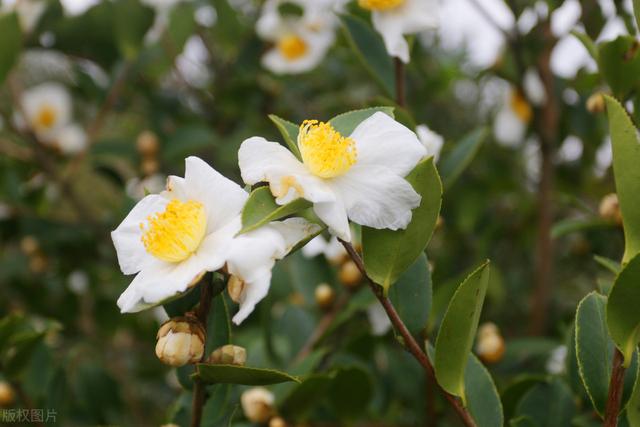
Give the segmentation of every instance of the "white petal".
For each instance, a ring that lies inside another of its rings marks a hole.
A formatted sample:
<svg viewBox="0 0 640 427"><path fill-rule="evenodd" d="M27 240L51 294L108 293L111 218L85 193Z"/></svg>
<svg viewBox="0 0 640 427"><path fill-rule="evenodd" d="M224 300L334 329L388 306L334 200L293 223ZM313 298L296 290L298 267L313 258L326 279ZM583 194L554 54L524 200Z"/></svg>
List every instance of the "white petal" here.
<svg viewBox="0 0 640 427"><path fill-rule="evenodd" d="M358 224L379 229L389 229L394 230L407 228L412 216L411 210L419 206L422 198L405 179L393 173L387 168L376 166L360 166L356 165L344 175L333 180L332 187L338 192L346 207L349 219Z"/></svg>
<svg viewBox="0 0 640 427"><path fill-rule="evenodd" d="M437 26L437 1L433 0L406 0L402 5L394 9L383 11L375 11L371 14L374 27L382 36L387 50L390 55L401 59L405 63L409 63L409 47L407 42L404 37L405 34L414 34Z"/></svg>
<svg viewBox="0 0 640 427"><path fill-rule="evenodd" d="M268 293L270 286L271 278L272 274L270 268L268 271L264 271L263 275L257 278L250 283L245 283L245 288L243 296L241 298L239 311L233 316L232 321L237 325L241 324L253 311L257 303L261 301Z"/></svg>
<svg viewBox="0 0 640 427"><path fill-rule="evenodd" d="M350 136L356 141L357 155L357 165L362 166L368 165L383 166L395 173L402 176L406 176L428 152L421 143L415 133L382 112L377 112L361 123Z"/></svg>
<svg viewBox="0 0 640 427"><path fill-rule="evenodd" d="M285 204L298 197L302 197L313 202L322 202L334 200L335 197L328 186L321 180L310 174L302 163L288 150L278 143L270 142L260 137L252 137L243 142L238 152L239 164L243 181L251 185L261 182L268 182L272 193L277 197L276 201L280 204Z"/></svg>
<svg viewBox="0 0 640 427"><path fill-rule="evenodd" d="M314 238L307 243L301 250L303 254L306 258L312 258L321 254L324 254L326 249L327 249L328 243L325 238L321 235Z"/></svg>
<svg viewBox="0 0 640 427"><path fill-rule="evenodd" d="M433 156L435 161L437 162L439 158L442 148L444 144L444 138L440 135L434 132L428 128L428 126L421 124L416 127L416 133L420 141L426 149L428 156Z"/></svg>
<svg viewBox="0 0 640 427"><path fill-rule="evenodd" d="M298 217L294 217L279 221L271 222L268 227L276 230L281 235L284 240L285 246L285 251L277 258L282 258L294 248L298 243L307 238L320 232L322 228L318 225L310 222L303 218Z"/></svg>
<svg viewBox="0 0 640 427"><path fill-rule="evenodd" d="M72 102L71 95L65 87L57 83L44 83L24 91L21 98L22 107L27 117L26 118L29 123L33 124L42 108L46 106L50 107L55 113L55 119L52 125L46 129L35 129L40 132L49 132L59 128L69 123L72 115Z"/></svg>
<svg viewBox="0 0 640 427"><path fill-rule="evenodd" d="M527 126L508 106L504 106L496 115L493 128L496 141L500 144L507 147L514 147L519 145L523 142L527 128Z"/></svg>
<svg viewBox="0 0 640 427"><path fill-rule="evenodd" d="M248 195L239 185L220 174L201 159L192 156L186 159L185 184L185 191L190 198L204 204L207 214L207 233L222 227L234 218L242 211Z"/></svg>
<svg viewBox="0 0 640 427"><path fill-rule="evenodd" d="M168 203L168 199L159 195L150 195L145 197L139 202L135 206L118 227L111 234L116 251L121 270L125 274L134 274L140 271L149 261L155 258L147 253L141 240L142 234L140 224L146 222L148 217L163 211Z"/></svg>
<svg viewBox="0 0 640 427"><path fill-rule="evenodd" d="M64 154L73 155L81 152L85 150L87 146L87 136L84 130L78 124L73 124L62 127L57 133L55 137L57 145Z"/></svg>
<svg viewBox="0 0 640 427"><path fill-rule="evenodd" d="M342 201L338 199L333 202L318 203L314 204L313 209L316 214L329 228L330 233L347 242L351 242L351 234L347 215L347 211Z"/></svg>

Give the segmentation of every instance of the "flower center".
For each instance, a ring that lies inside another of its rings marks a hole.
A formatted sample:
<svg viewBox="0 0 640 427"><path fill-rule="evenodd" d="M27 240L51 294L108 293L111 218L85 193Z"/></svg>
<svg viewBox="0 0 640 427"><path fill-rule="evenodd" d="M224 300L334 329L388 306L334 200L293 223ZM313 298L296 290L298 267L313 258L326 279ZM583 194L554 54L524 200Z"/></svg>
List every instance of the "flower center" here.
<svg viewBox="0 0 640 427"><path fill-rule="evenodd" d="M184 260L196 251L204 237L206 229L206 218L204 206L199 202L191 200L184 202L174 198L166 207L164 211L148 217L148 227L141 222L140 226L144 233L142 237L142 241L148 253L164 261L171 262L179 262Z"/></svg>
<svg viewBox="0 0 640 427"><path fill-rule="evenodd" d="M319 122L316 120L305 120L300 127L298 138L298 145L304 163L311 172L315 175L322 178L331 178L339 176L347 172L355 163L357 159L357 153L354 140L348 137L344 137L332 127L330 123Z"/></svg>
<svg viewBox="0 0 640 427"><path fill-rule="evenodd" d="M398 7L402 5L406 0L358 0L359 6L365 9L376 11L381 11L393 9Z"/></svg>
<svg viewBox="0 0 640 427"><path fill-rule="evenodd" d="M40 108L35 118L35 127L42 128L46 129L51 128L54 124L56 120L57 116L56 110L52 106L48 105L45 105Z"/></svg>
<svg viewBox="0 0 640 427"><path fill-rule="evenodd" d="M281 54L288 60L292 61L297 59L305 55L308 49L307 43L300 37L296 35L286 35L279 40L277 46Z"/></svg>
<svg viewBox="0 0 640 427"><path fill-rule="evenodd" d="M531 107L526 100L523 95L516 90L512 92L510 103L512 109L518 118L525 123L529 123L531 121L533 113Z"/></svg>

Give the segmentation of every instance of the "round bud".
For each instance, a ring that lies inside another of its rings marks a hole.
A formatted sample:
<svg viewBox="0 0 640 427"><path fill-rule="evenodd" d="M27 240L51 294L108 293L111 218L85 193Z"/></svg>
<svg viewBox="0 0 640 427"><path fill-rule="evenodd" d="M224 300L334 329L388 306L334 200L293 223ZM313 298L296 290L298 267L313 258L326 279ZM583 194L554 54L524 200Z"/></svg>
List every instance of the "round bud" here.
<svg viewBox="0 0 640 427"><path fill-rule="evenodd" d="M287 425L285 421L282 417L277 416L272 418L271 418L269 422L269 427L287 427Z"/></svg>
<svg viewBox="0 0 640 427"><path fill-rule="evenodd" d="M178 367L191 363L195 363L201 360L204 352L205 332L200 322L191 315L174 318L167 321L160 328L157 335L157 342L155 350L158 358L164 363L171 366Z"/></svg>
<svg viewBox="0 0 640 427"><path fill-rule="evenodd" d="M236 276L231 275L228 281L227 286L227 290L228 294L232 301L236 303L240 303L241 297L243 293L245 288L245 284L243 280Z"/></svg>
<svg viewBox="0 0 640 427"><path fill-rule="evenodd" d="M349 260L342 265L339 271L338 276L341 283L346 286L350 288L355 287L361 283L362 279L362 274L353 260Z"/></svg>
<svg viewBox="0 0 640 427"><path fill-rule="evenodd" d="M602 218L608 221L621 225L622 223L622 215L621 215L618 197L616 193L612 193L603 197L600 203L599 208L599 213Z"/></svg>
<svg viewBox="0 0 640 427"><path fill-rule="evenodd" d="M160 166L157 160L152 158L146 158L142 160L141 169L144 176L150 176L158 172Z"/></svg>
<svg viewBox="0 0 640 427"><path fill-rule="evenodd" d="M12 405L15 399L14 391L12 387L8 382L4 381L0 381L0 406L6 407Z"/></svg>
<svg viewBox="0 0 640 427"><path fill-rule="evenodd" d="M499 329L495 323L491 322L486 322L481 324L478 328L478 334L477 332L478 337L489 336L489 335L500 334Z"/></svg>
<svg viewBox="0 0 640 427"><path fill-rule="evenodd" d="M262 387L254 387L242 393L241 398L241 406L246 418L250 421L256 423L266 423L271 418L274 413L274 405L275 399L274 394Z"/></svg>
<svg viewBox="0 0 640 427"><path fill-rule="evenodd" d="M244 366L247 356L245 348L228 344L213 351L210 355L207 360L208 363L217 364L226 364L231 365Z"/></svg>
<svg viewBox="0 0 640 427"><path fill-rule="evenodd" d="M36 274L41 274L46 270L47 266L47 260L45 256L41 254L37 253L30 257L29 263L29 267L32 272Z"/></svg>
<svg viewBox="0 0 640 427"><path fill-rule="evenodd" d="M140 154L145 157L152 157L156 155L159 150L159 143L156 134L151 131L147 130L140 133L137 139L136 144L137 149Z"/></svg>
<svg viewBox="0 0 640 427"><path fill-rule="evenodd" d="M480 359L487 364L491 364L499 362L504 355L506 349L504 341L497 327L494 323L488 322L481 325L478 330L478 336L476 346L476 352Z"/></svg>
<svg viewBox="0 0 640 427"><path fill-rule="evenodd" d="M315 299L317 304L321 309L326 310L330 309L333 305L335 298L335 293L333 289L329 284L325 283L321 283L316 287L315 292Z"/></svg>
<svg viewBox="0 0 640 427"><path fill-rule="evenodd" d="M20 247L22 251L25 255L30 256L34 255L39 249L39 245L38 241L35 237L31 236L26 236L21 239L20 243Z"/></svg>
<svg viewBox="0 0 640 427"><path fill-rule="evenodd" d="M605 109L605 100L602 92L596 92L589 97L586 102L586 107L589 112L595 114L602 113Z"/></svg>

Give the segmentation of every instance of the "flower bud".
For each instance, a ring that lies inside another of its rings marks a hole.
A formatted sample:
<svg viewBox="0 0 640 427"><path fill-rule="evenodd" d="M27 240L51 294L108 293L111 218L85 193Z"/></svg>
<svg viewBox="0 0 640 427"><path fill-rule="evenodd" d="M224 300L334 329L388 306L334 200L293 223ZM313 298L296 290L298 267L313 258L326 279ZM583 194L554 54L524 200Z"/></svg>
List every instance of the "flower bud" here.
<svg viewBox="0 0 640 427"><path fill-rule="evenodd" d="M47 268L48 262L46 257L40 253L36 253L36 254L30 257L29 263L29 267L32 272L36 274L40 274L44 272Z"/></svg>
<svg viewBox="0 0 640 427"><path fill-rule="evenodd" d="M30 256L34 255L39 249L39 245L38 241L35 237L31 236L26 236L21 239L20 243L20 247L22 251L25 255Z"/></svg>
<svg viewBox="0 0 640 427"><path fill-rule="evenodd" d="M277 416L272 418L271 418L269 422L269 427L287 427L287 423L285 421L282 417Z"/></svg>
<svg viewBox="0 0 640 427"><path fill-rule="evenodd" d="M600 203L599 208L599 213L601 217L605 220L621 225L622 223L622 215L621 215L618 197L616 193L612 193L603 197Z"/></svg>
<svg viewBox="0 0 640 427"><path fill-rule="evenodd" d="M497 327L494 323L488 322L479 327L476 348L476 352L481 360L488 364L498 363L503 357L505 350L505 343Z"/></svg>
<svg viewBox="0 0 640 427"><path fill-rule="evenodd" d="M266 423L274 413L274 407L273 407L275 400L274 394L262 387L254 387L242 393L241 398L241 405L246 418L250 421L256 423Z"/></svg>
<svg viewBox="0 0 640 427"><path fill-rule="evenodd" d="M338 276L341 283L347 287L351 288L355 287L361 283L362 279L362 274L358 268L354 261L350 260L343 264L339 271Z"/></svg>
<svg viewBox="0 0 640 427"><path fill-rule="evenodd" d="M217 364L227 364L231 365L244 366L247 357L245 348L229 344L221 347L213 351L210 355L207 360L208 363Z"/></svg>
<svg viewBox="0 0 640 427"><path fill-rule="evenodd" d="M150 176L158 172L159 168L160 168L159 164L157 160L152 158L145 158L142 162L141 169L144 176Z"/></svg>
<svg viewBox="0 0 640 427"><path fill-rule="evenodd" d="M171 319L164 323L160 328L157 335L156 354L159 359L164 363L171 366L178 367L183 366L189 363L195 363L201 360L204 352L205 332L201 324L192 316L188 315L185 317L179 317Z"/></svg>
<svg viewBox="0 0 640 427"><path fill-rule="evenodd" d="M586 102L586 107L589 112L595 114L602 113L605 109L605 100L602 92L596 92L589 97Z"/></svg>
<svg viewBox="0 0 640 427"><path fill-rule="evenodd" d="M0 381L0 406L6 407L12 405L15 399L15 395L13 389L9 383L5 381Z"/></svg>
<svg viewBox="0 0 640 427"><path fill-rule="evenodd" d="M157 136L151 131L147 130L140 133L137 139L136 144L137 149L140 154L145 157L152 157L156 155L159 149L159 144Z"/></svg>
<svg viewBox="0 0 640 427"><path fill-rule="evenodd" d="M321 283L316 287L315 292L315 299L317 304L321 309L326 310L330 309L334 303L335 297L335 293L333 289L329 284L325 283Z"/></svg>
<svg viewBox="0 0 640 427"><path fill-rule="evenodd" d="M227 286L227 291L229 296L234 303L239 303L245 287L244 281L237 276L231 275L228 281Z"/></svg>

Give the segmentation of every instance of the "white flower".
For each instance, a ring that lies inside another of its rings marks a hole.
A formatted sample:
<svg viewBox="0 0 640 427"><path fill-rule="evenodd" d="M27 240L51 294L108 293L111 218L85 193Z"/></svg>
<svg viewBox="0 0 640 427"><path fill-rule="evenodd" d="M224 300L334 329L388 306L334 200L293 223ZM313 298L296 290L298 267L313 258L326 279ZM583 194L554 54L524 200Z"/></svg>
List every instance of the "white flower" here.
<svg viewBox="0 0 640 427"><path fill-rule="evenodd" d="M65 87L56 83L44 83L24 91L21 97L21 101L22 109L26 117L22 118L26 121L27 126L35 132L38 137L45 142L50 142L54 141L56 135L61 129L69 124L72 116L72 102L71 95Z"/></svg>
<svg viewBox="0 0 640 427"><path fill-rule="evenodd" d="M46 2L39 0L14 0L13 2L9 1L5 1L1 11L6 12L11 12L15 11L18 17L21 29L26 33L28 33L32 31L38 23L46 8Z"/></svg>
<svg viewBox="0 0 640 427"><path fill-rule="evenodd" d="M369 322L371 326L371 331L373 335L378 336L382 336L386 334L392 327L391 321L389 319L384 309L381 304L376 301L367 307L366 311Z"/></svg>
<svg viewBox="0 0 640 427"><path fill-rule="evenodd" d="M57 131L53 137L55 145L58 147L63 154L72 155L80 153L86 149L88 143L87 136L83 128L76 124L72 124L63 127Z"/></svg>
<svg viewBox="0 0 640 427"><path fill-rule="evenodd" d="M566 361L568 350L565 345L560 345L552 351L546 364L546 369L548 373L553 374L560 374L564 372L566 368Z"/></svg>
<svg viewBox="0 0 640 427"><path fill-rule="evenodd" d="M299 0L295 1L267 0L263 7L261 15L256 25L256 30L260 37L275 44L262 58L262 63L264 67L277 74L295 74L309 71L314 68L320 63L335 40L335 28L337 20L331 8L331 3L326 1L315 2ZM302 9L302 16L282 16L278 7L284 3L291 3L298 6Z"/></svg>
<svg viewBox="0 0 640 427"><path fill-rule="evenodd" d="M340 264L348 255L344 247L334 235L328 241L321 234L311 240L301 249L303 254L307 258L312 258L322 254L330 262L334 264Z"/></svg>
<svg viewBox="0 0 640 427"><path fill-rule="evenodd" d="M495 118L494 127L494 135L498 143L504 146L511 147L519 145L524 139L528 125L532 118L533 113L531 107L523 95L513 88L507 95Z"/></svg>
<svg viewBox="0 0 640 427"><path fill-rule="evenodd" d="M165 186L166 182L166 176L159 174L153 174L141 179L136 177L131 179L126 182L125 189L126 194L131 198L135 200L140 200L145 197L146 194L161 192Z"/></svg>
<svg viewBox="0 0 640 427"><path fill-rule="evenodd" d="M125 274L138 274L117 301L122 312L136 312L154 305L185 291L196 283L205 272L218 270L226 264L230 273L242 279L246 284L245 294L241 302L240 311L233 319L238 324L252 311L256 303L266 295L270 284L271 270L276 260L284 257L295 244L318 231L319 227L299 218L293 218L280 222L273 222L257 230L236 236L241 228L241 213L248 195L241 187L224 177L199 158L189 156L186 160L185 178L169 176L166 190L159 194L149 195L140 201L112 234L121 270Z"/></svg>
<svg viewBox="0 0 640 427"><path fill-rule="evenodd" d="M373 27L382 35L388 54L400 59L405 63L409 63L409 46L404 35L418 33L428 29L438 27L438 7L437 0L358 0L358 4L365 9L371 10Z"/></svg>
<svg viewBox="0 0 640 427"><path fill-rule="evenodd" d="M299 160L283 146L260 137L249 138L241 145L238 155L243 180L249 184L268 182L277 203L282 205L301 197L313 203L313 210L334 235L346 241L351 241L349 219L358 224L379 229L405 229L410 222L413 209L420 205L421 197L404 178L426 154L426 150L414 133L384 113L377 112L360 124L349 137L344 137L329 124L315 121L305 121L300 128L297 142L303 161Z"/></svg>
<svg viewBox="0 0 640 427"><path fill-rule="evenodd" d="M427 151L427 156L434 156L434 161L437 162L440 156L441 151L444 144L444 138L440 135L434 132L428 128L428 126L421 124L416 127L416 133L420 141L425 147Z"/></svg>

